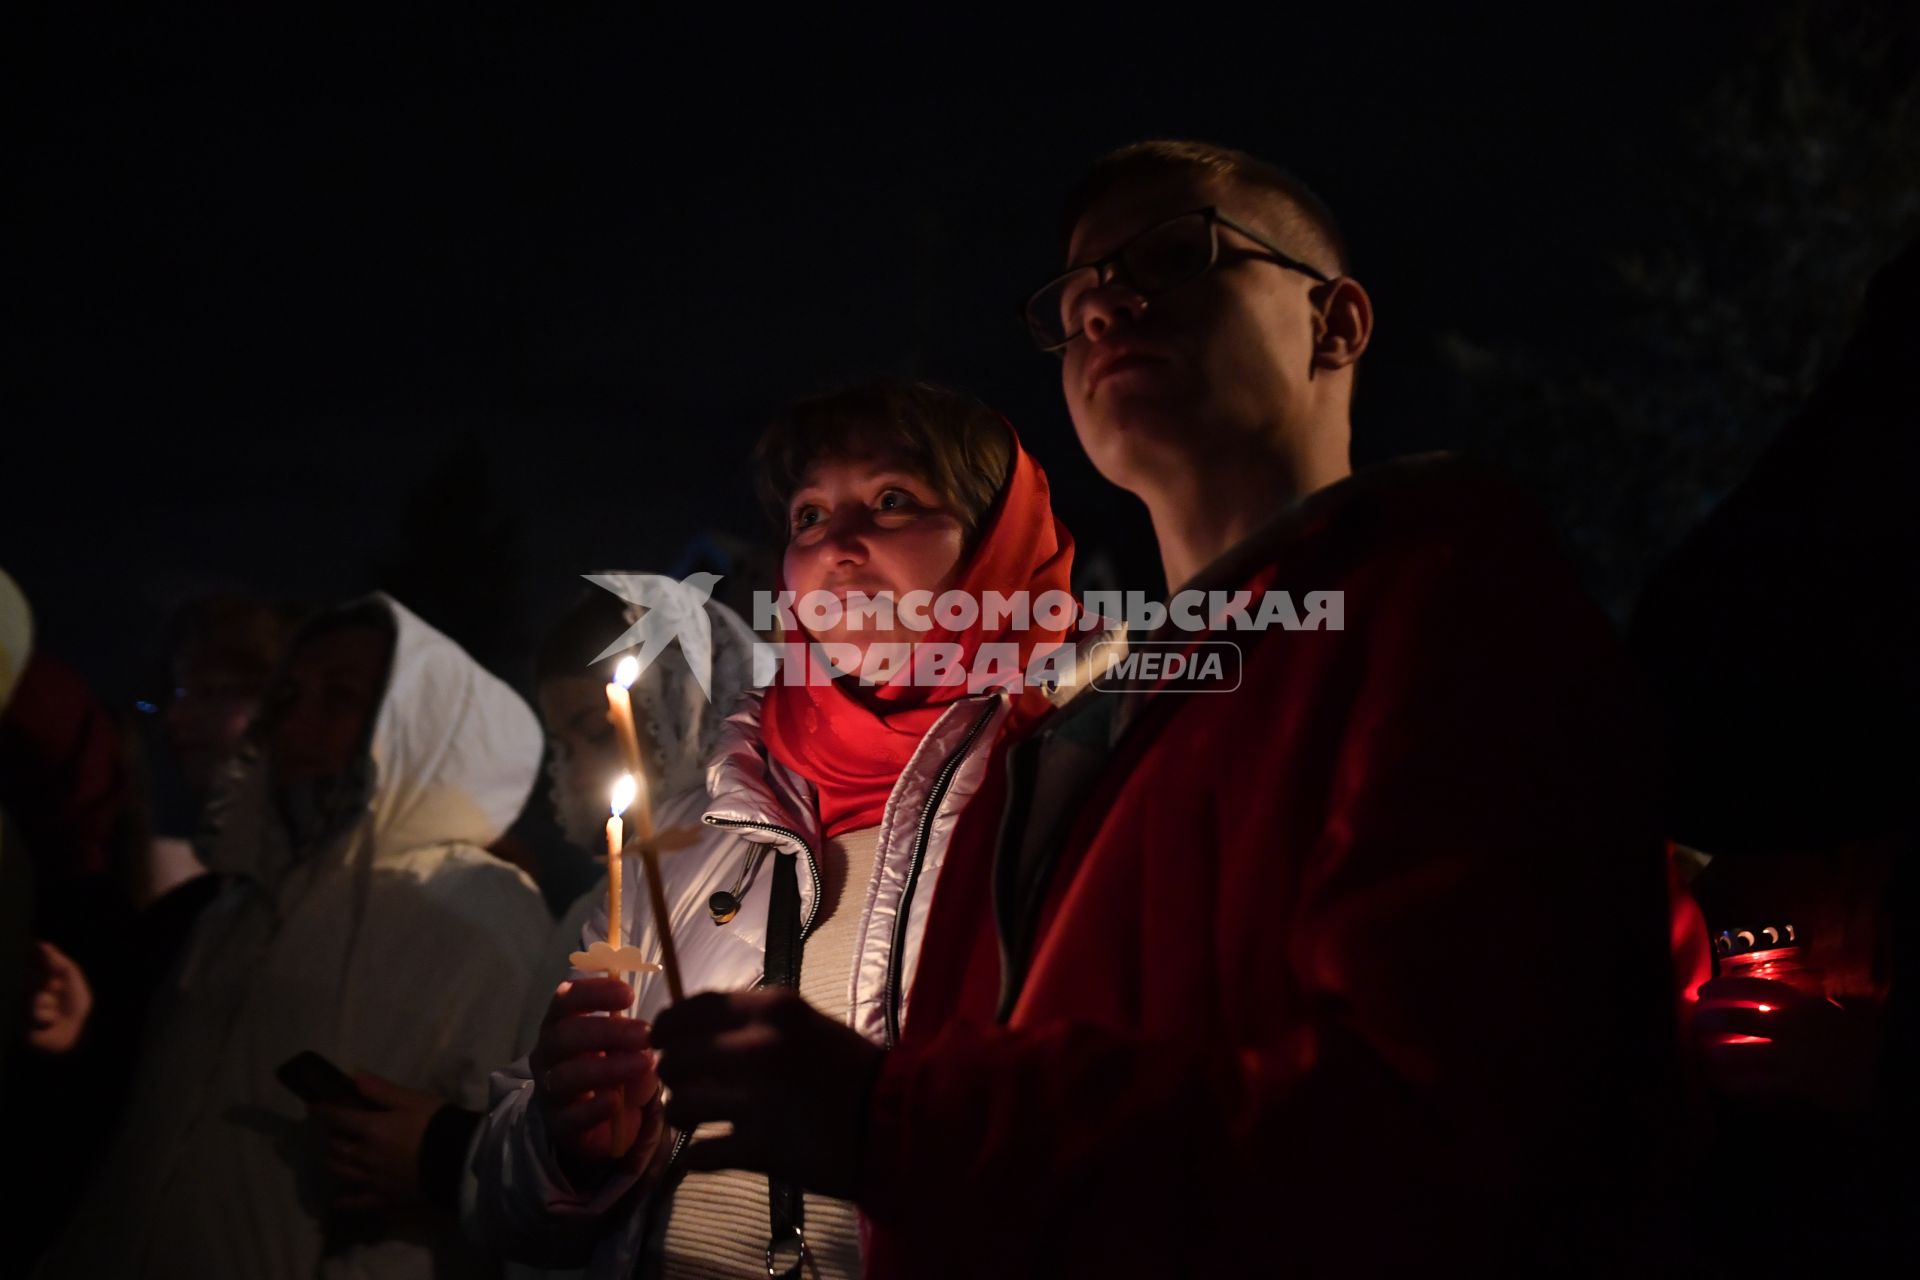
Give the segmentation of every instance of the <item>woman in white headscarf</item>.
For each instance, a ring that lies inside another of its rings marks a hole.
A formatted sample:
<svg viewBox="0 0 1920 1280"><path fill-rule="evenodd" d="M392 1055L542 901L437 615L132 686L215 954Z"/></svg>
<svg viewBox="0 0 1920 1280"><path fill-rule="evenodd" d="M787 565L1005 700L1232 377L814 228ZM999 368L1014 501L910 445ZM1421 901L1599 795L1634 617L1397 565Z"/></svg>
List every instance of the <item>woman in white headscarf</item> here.
<svg viewBox="0 0 1920 1280"><path fill-rule="evenodd" d="M602 854L612 783L627 768L608 714L606 686L625 647L602 659L597 656L625 634L640 610L598 589L563 618L546 639L537 658L538 702L548 734L554 810L570 842L598 857ZM710 599L704 602L711 656L704 688L679 642L669 644L645 666L631 691L637 732L658 828L699 824L706 804L706 767L718 745L727 716L751 685L753 633L733 609ZM578 945L591 912L607 900L604 874L591 892L581 896L556 927L554 954L562 961L554 981L567 976L566 955ZM532 993L528 1015L529 1046L553 994L550 983L545 991Z"/></svg>
<svg viewBox="0 0 1920 1280"><path fill-rule="evenodd" d="M424 1278L462 1274L482 1267L450 1224L422 1218L371 1228L336 1181L358 1161L307 1123L329 1107L303 1103L279 1068L309 1053L345 1068L366 1067L438 1097L477 1106L485 1096L488 1069L516 1050L517 1012L536 977L548 917L530 880L485 850L519 813L539 771L539 725L527 704L457 646L389 597L375 596L306 627L211 811L206 863L227 877L155 997L120 1138L43 1272L44 1276Z"/></svg>
<svg viewBox="0 0 1920 1280"><path fill-rule="evenodd" d="M625 636L641 611L597 587L573 606L547 634L536 655L537 700L548 739L550 795L557 820L569 842L603 864L611 785L629 767L609 717L606 686L626 646L603 658L603 652ZM698 826L707 801L705 767L733 705L750 686L754 635L737 613L716 601L704 601L711 656L703 685L680 643L669 644L650 660L631 689L637 733L657 827ZM484 1113L363 1073L354 1082L384 1111L335 1110L323 1115L341 1145L355 1150L353 1208L395 1217L426 1207L451 1215L470 1194L472 1148ZM544 952L545 977L532 983L521 1018L521 1043L498 1066L530 1049L557 984L572 972L568 956L582 945L583 928L608 899L604 868L593 889L579 897L553 928ZM703 859L676 862L669 856L662 872L675 901L698 890ZM702 971L703 938L692 934L681 946L681 962L693 979ZM627 893L646 892L629 872ZM731 935L717 934L710 941L732 946ZM709 835L703 849L727 842Z"/></svg>

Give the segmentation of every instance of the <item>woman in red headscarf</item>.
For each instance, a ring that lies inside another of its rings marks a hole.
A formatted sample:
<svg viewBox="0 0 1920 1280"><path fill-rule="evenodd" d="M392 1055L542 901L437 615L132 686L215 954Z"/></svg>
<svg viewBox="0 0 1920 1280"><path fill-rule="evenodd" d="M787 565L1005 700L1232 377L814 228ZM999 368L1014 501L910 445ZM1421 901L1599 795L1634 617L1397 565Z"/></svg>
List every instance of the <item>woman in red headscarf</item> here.
<svg viewBox="0 0 1920 1280"><path fill-rule="evenodd" d="M667 859L668 914L689 993L785 987L866 1054L896 1042L914 1003L919 946L958 820L973 800L997 795L997 747L1028 730L1076 681L1066 675L1102 638L1080 624L1068 593L1073 541L1052 514L1046 478L1003 419L971 398L922 384L883 382L799 402L770 429L755 452L761 487L784 532L779 617L783 663L766 688L744 699L708 769L707 844ZM561 988L523 1075L501 1079L481 1147L479 1216L509 1255L553 1258L570 1222L576 1244L559 1252L594 1275L757 1275L790 1271L807 1255L810 1274L858 1276L861 1254L854 1206L759 1175L719 1169L705 1131L692 1159L662 1122L646 1026L669 1000L657 975L633 989L610 978L583 978ZM655 947L652 916L639 892L627 935L644 950ZM800 1089L785 1123L829 1125ZM968 866L964 896L984 909L985 876ZM868 1070L864 1059L845 1058L844 1070Z"/></svg>

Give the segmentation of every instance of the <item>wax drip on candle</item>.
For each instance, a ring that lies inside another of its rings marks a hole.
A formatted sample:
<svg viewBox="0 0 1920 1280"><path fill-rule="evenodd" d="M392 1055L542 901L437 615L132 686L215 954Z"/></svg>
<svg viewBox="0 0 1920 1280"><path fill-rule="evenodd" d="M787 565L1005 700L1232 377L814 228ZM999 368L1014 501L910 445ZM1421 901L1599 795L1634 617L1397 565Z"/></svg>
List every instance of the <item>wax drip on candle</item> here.
<svg viewBox="0 0 1920 1280"><path fill-rule="evenodd" d="M614 680L608 683L606 689L609 707L609 718L615 727L629 772L636 774L643 772L631 700L630 687L639 675L639 662L629 653L616 667Z"/></svg>

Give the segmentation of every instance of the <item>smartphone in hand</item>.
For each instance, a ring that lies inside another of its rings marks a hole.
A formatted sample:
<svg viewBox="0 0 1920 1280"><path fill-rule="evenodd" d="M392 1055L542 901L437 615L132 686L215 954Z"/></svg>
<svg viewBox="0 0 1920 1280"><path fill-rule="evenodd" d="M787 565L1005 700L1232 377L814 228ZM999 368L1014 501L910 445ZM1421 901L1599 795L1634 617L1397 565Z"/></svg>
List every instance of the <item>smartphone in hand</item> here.
<svg viewBox="0 0 1920 1280"><path fill-rule="evenodd" d="M309 1050L299 1053L276 1068L276 1078L309 1105L349 1106L369 1110L383 1109L363 1095L346 1073L318 1053Z"/></svg>

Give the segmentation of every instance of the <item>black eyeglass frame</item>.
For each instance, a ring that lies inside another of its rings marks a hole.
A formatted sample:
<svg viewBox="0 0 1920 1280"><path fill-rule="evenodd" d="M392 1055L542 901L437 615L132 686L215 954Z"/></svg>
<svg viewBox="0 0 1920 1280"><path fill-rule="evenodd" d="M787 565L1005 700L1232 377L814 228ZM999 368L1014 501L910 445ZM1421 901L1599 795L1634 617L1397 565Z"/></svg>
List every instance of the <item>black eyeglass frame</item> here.
<svg viewBox="0 0 1920 1280"><path fill-rule="evenodd" d="M1048 341L1044 329L1032 318L1035 301L1064 282L1090 270L1095 271L1096 288L1104 286L1113 278L1121 278L1143 297L1150 300L1159 293L1205 275L1220 263L1219 227L1224 226L1254 242L1266 253L1246 255L1305 275L1323 285L1336 278L1284 252L1266 236L1221 212L1217 206L1207 206L1174 214L1139 231L1106 256L1094 262L1077 266L1052 278L1037 289L1019 306L1019 316L1038 349L1057 356L1085 331L1083 326L1055 342ZM1176 222L1198 215L1206 219L1209 238L1209 254L1206 264L1192 274L1152 292L1141 288L1124 269L1124 258L1138 243Z"/></svg>

